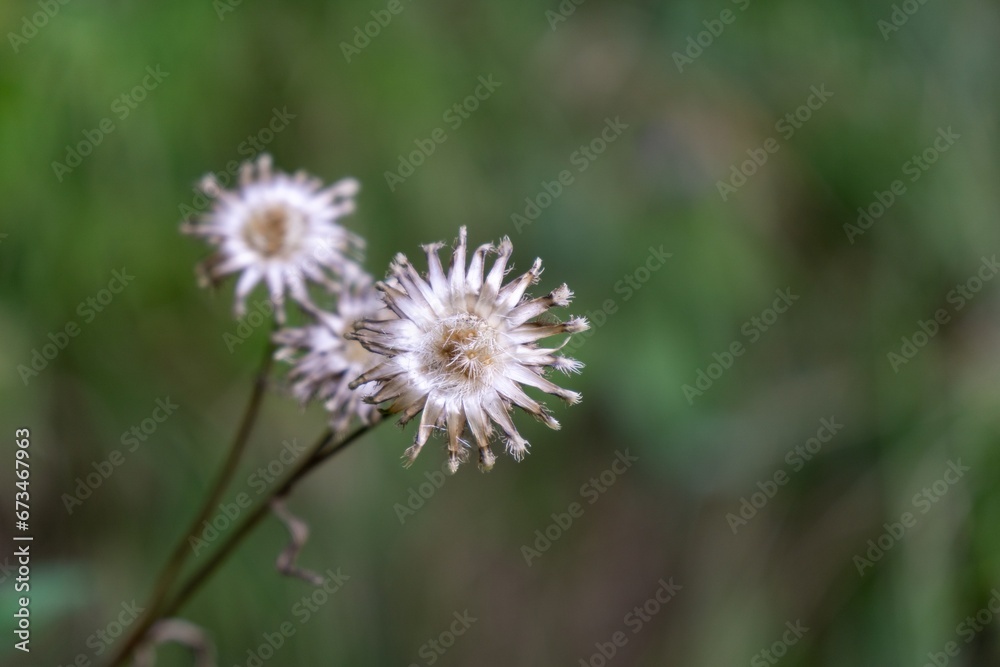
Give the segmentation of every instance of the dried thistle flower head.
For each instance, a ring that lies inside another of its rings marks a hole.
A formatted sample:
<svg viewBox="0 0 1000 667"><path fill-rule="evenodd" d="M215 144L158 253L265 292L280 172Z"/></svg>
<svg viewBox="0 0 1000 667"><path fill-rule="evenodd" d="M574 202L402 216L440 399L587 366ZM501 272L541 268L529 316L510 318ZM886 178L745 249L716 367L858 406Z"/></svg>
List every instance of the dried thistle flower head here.
<svg viewBox="0 0 1000 667"><path fill-rule="evenodd" d="M375 284L394 317L385 321L365 320L357 324L353 336L371 351L383 356L381 363L358 378L351 386L374 381L379 390L367 399L374 403L392 401L387 413L402 413L400 422L404 424L423 411L414 443L405 453L408 464L414 460L436 427L448 429L449 467L453 473L466 455L462 438L467 423L478 446L480 469L489 470L496 460L489 446L495 422L505 436L507 450L518 460L527 452L528 442L518 433L511 418L511 406L518 406L556 430L560 426L545 407L528 396L521 385L534 387L573 404L580 400L580 394L561 388L543 376L550 367L567 373L580 371L582 363L556 354L569 339L553 349L539 347L538 341L553 335L578 333L590 328L584 318L573 318L565 322L537 320L554 306L567 307L573 295L564 283L543 298L525 297L526 288L537 282L542 270L540 259L523 275L502 287L513 244L505 237L495 250L489 243L474 250L467 268L466 227L461 228L447 275L437 253L442 244L424 246L430 271L422 277L404 255L398 254L390 268L391 280ZM492 251L499 255L489 272L485 273L486 258Z"/></svg>
<svg viewBox="0 0 1000 667"><path fill-rule="evenodd" d="M345 334L352 330L357 321L367 318L376 320L390 315L372 285L371 279L359 276L341 288L335 312L311 310L316 323L300 328L283 328L274 334L274 341L280 346L274 358L293 364L289 376L293 395L304 405L315 398L321 400L329 414L330 427L336 432L343 432L355 416L364 424L375 424L381 416L377 408L362 399L369 387L351 387L350 382L377 364L379 359L356 341L345 338Z"/></svg>
<svg viewBox="0 0 1000 667"><path fill-rule="evenodd" d="M200 182L200 189L215 200L212 209L197 221L181 226L185 233L205 237L217 250L200 268L203 283L215 284L228 274L241 273L236 286L235 313L238 318L244 315L246 297L260 281L266 283L279 320L284 321L283 303L286 292L300 304L310 305L307 281L335 290L335 277L357 269L350 255L362 249L363 241L335 222L354 211L355 205L353 198L360 186L355 179L344 179L322 190L322 182L301 172L291 175L272 171L271 156L264 154L255 163L247 162L241 166L239 189L224 190L211 173Z"/></svg>

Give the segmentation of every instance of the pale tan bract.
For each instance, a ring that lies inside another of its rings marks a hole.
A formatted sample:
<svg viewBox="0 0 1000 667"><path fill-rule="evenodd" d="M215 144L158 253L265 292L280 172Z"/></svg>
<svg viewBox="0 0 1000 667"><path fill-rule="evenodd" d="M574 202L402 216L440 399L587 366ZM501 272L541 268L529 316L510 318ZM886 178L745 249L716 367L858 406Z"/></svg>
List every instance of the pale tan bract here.
<svg viewBox="0 0 1000 667"><path fill-rule="evenodd" d="M355 416L363 424L375 424L381 416L376 407L362 400L371 386L350 387L351 381L377 364L381 358L366 349L356 341L345 337L353 328L355 322L367 318L375 319L389 315L373 287L370 278L358 277L355 281L342 287L337 297L335 311L309 310L315 323L299 328L282 328L272 338L280 346L274 358L292 364L288 377L292 393L303 406L313 399L321 400L329 416L329 422L333 432L344 433Z"/></svg>

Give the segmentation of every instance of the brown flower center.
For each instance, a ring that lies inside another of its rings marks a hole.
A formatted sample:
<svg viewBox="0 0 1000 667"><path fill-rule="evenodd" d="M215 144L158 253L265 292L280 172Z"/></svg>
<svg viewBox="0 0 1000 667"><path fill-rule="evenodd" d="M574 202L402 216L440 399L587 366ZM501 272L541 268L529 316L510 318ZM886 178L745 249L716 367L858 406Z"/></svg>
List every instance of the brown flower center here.
<svg viewBox="0 0 1000 667"><path fill-rule="evenodd" d="M446 372L455 373L466 379L478 379L490 370L498 360L501 352L498 343L496 330L478 317L473 315L461 315L443 322L437 333L437 363Z"/></svg>
<svg viewBox="0 0 1000 667"><path fill-rule="evenodd" d="M285 253L294 248L294 242L302 225L300 217L285 206L275 205L267 208L254 214L246 225L244 232L244 238L249 245L266 257L274 257Z"/></svg>

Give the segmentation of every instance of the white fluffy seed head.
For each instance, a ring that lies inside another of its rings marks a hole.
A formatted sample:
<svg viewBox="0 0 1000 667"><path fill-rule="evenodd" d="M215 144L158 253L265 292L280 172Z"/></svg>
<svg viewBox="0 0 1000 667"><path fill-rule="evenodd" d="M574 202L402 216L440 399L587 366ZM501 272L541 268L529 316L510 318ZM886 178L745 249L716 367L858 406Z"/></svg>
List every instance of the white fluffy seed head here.
<svg viewBox="0 0 1000 667"><path fill-rule="evenodd" d="M300 328L281 328L273 337L279 347L275 357L292 365L288 377L292 394L304 405L313 400L320 400L329 414L330 427L336 432L343 432L355 417L363 424L372 424L379 420L380 414L375 406L364 401L365 395L373 389L371 385L352 386L351 381L377 364L378 358L356 341L346 336L359 320L370 319L376 321L385 316L384 307L374 290L370 281L357 276L356 281L344 286L340 292L335 312L327 312L316 309L310 310L314 323Z"/></svg>
<svg viewBox="0 0 1000 667"><path fill-rule="evenodd" d="M234 309L238 318L244 314L247 295L262 281L266 284L280 322L284 320L284 299L289 295L300 304L312 306L306 284L318 284L333 292L342 276L360 271L354 259L363 247L361 240L338 224L337 220L353 212L359 184L355 179L345 179L324 190L320 181L300 172L294 175L272 171L271 156L261 155L256 162L243 163L237 190L225 190L214 175L203 177L199 188L213 200L212 208L198 219L182 225L182 231L205 238L216 249L199 270L207 283L215 284L229 274L239 274Z"/></svg>
<svg viewBox="0 0 1000 667"><path fill-rule="evenodd" d="M566 322L540 319L554 307L569 305L573 293L563 284L547 295L531 299L525 290L537 282L543 268L537 259L528 272L503 285L514 246L507 237L494 248L484 244L468 255L465 227L460 230L449 267L442 266L438 253L443 244L426 244L428 271L421 275L403 254L397 255L390 266L390 277L376 286L392 316L387 321L358 323L352 336L370 351L380 356L380 364L354 382L372 382L376 388L369 400L388 404L387 413L399 413L403 423L421 414L414 444L403 457L411 463L435 430L447 432L449 468L455 469L466 456L466 430L478 447L480 469L491 469L496 459L489 446L496 428L500 429L508 452L517 460L527 452L528 445L511 420L512 407L522 408L554 429L559 426L542 405L525 394L524 387L531 386L575 404L581 395L555 385L544 376L549 368L575 374L583 365L558 354L560 346L542 349L538 341L553 336L570 336L589 328L584 318L573 318ZM491 267L485 265L489 253L497 255Z"/></svg>

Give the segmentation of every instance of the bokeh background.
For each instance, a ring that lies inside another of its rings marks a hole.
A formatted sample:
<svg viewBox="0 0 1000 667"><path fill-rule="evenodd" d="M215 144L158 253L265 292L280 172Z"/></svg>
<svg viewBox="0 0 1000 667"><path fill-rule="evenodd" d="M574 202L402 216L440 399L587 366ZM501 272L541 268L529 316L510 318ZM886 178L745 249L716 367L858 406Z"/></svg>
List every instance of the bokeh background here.
<svg viewBox="0 0 1000 667"><path fill-rule="evenodd" d="M351 174L364 183L350 226L368 240L366 267L378 276L399 250L420 261L418 243L451 239L466 224L473 244L512 236L517 270L541 255L547 265L539 291L567 281L578 295L571 311L602 323L574 352L588 367L565 384L585 394L579 407L552 406L564 429L553 433L521 415L533 452L520 465L504 456L490 475L466 465L402 520L398 508L442 468L443 444L435 441L408 471L398 461L413 432L386 424L302 485L290 505L313 529L301 563L351 577L305 624L292 610L310 588L273 570L286 533L273 518L263 525L181 614L211 634L222 665L248 665L267 633L290 621L297 631L264 665L603 665L597 644L625 638L607 665L712 665L923 665L955 643L948 665L984 665L1000 661L1000 624L988 610L971 633L962 622L988 606L1000 586L1000 411L1000 284L986 280L969 300L954 296L1000 248L998 196L1000 12L987 0L901 4L891 33L892 2L604 2L558 3L408 2L348 61L343 49L387 2L70 2L34 32L24 26L42 5L15 1L0 6L5 45L0 50L0 341L0 412L4 429L1 535L13 532L13 430L32 428L32 654L12 650L13 574L1 572L4 665L68 665L80 655L99 665L94 634L149 594L153 578L198 506L239 419L268 331L264 324L230 353L223 334L235 334L230 282L215 292L198 289L192 268L208 249L177 231L199 176L255 154L276 109L294 116L262 145L285 170L303 168L329 182ZM321 409L301 410L283 391L279 373L232 491L255 493L247 477L275 458L285 440L311 441L325 424ZM25 382L17 369L71 320L82 330L39 375ZM116 448L125 462L70 515L62 498ZM385 175L437 127L448 137L405 182L390 189ZM120 440L167 397L180 407L133 453ZM123 267L135 280L88 322L79 307ZM511 219L567 168L575 180L528 225ZM780 149L723 199L718 185L773 136ZM907 189L861 235L846 229L898 178ZM474 92L482 75L501 84L458 128L443 115ZM52 168L105 119L115 128L68 174ZM914 182L906 164L949 128L960 137ZM948 318L905 364L888 358L942 308ZM813 85L833 93L790 135L775 124L808 102ZM915 522L868 567L857 561L907 511ZM628 126L591 162L573 156L615 118ZM581 488L626 452L639 459L600 494ZM844 426L807 461L785 457L817 435L823 418ZM147 66L167 73L126 116L119 98L143 82ZM439 657L429 646L465 611L477 620ZM672 578L681 591L640 625L633 614ZM726 518L763 487L774 493L744 526ZM522 549L547 529L560 535L529 565ZM676 55L711 27L700 55L679 69ZM721 374L709 365L738 341L745 351ZM565 531L548 527L574 501L584 510ZM191 664L183 648L166 645L157 665ZM786 288L798 299L775 319L764 312ZM702 395L686 397L700 370L718 375ZM659 248L672 256L654 272L639 270ZM969 470L949 484L944 471L958 461Z"/></svg>

